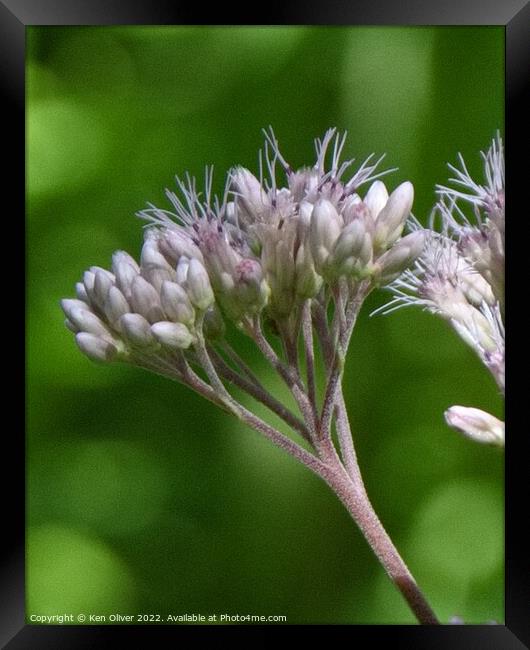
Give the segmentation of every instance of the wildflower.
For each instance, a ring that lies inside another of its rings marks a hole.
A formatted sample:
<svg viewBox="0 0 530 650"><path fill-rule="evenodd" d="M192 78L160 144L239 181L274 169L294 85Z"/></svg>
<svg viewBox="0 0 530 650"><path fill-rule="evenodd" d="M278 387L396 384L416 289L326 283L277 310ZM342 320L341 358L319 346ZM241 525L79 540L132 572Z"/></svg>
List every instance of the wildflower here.
<svg viewBox="0 0 530 650"><path fill-rule="evenodd" d="M148 222L139 263L122 251L114 253L110 271L92 266L76 286L76 299L62 300L67 327L76 333L77 346L91 359L104 362L118 359L178 380L255 429L323 478L345 503L389 573L421 621L431 623L437 621L369 504L358 468L342 396L341 381L346 351L360 309L369 292L402 274L422 252L424 240L422 232L400 237L412 207L413 187L406 181L389 194L377 171L380 160L367 159L348 180L345 175L353 161L340 162L345 140L331 129L316 144L315 165L294 171L281 153L272 130L267 133L258 176L238 166L228 173L221 198L212 194L213 171L207 168L204 191L198 191L195 179L176 180L180 192L166 191L172 211L150 205L138 215ZM269 393L224 335L230 325L242 329L282 379L299 412ZM233 385L261 403L304 439L303 447L238 401L231 391ZM315 374L315 340L320 345L326 369L325 387L319 396ZM279 355L269 338L271 332L280 340L283 354ZM340 452L335 449L332 433L334 423L338 432ZM284 175L284 186L278 186L278 165ZM303 345L304 363L298 358ZM370 183L367 193L360 189Z"/></svg>
<svg viewBox="0 0 530 650"><path fill-rule="evenodd" d="M493 376L500 389L504 392L505 335L503 317L504 305L504 162L502 142L498 134L487 153L483 153L485 184L478 184L469 173L463 159L460 155L461 169L449 166L455 174L454 182L459 189L438 185L440 199L434 211L442 216L442 231L425 230L425 243L422 253L416 260L412 268L407 270L388 286L395 299L378 310L387 313L406 305L417 305L447 320L460 337L474 350ZM448 422L455 426L461 415L460 407L454 407L458 411L450 411ZM458 201L472 207L473 217L468 216ZM399 246L405 245L406 237L387 255L396 255ZM421 230L420 224L412 220L410 224L415 233ZM470 437L480 438L478 432Z"/></svg>

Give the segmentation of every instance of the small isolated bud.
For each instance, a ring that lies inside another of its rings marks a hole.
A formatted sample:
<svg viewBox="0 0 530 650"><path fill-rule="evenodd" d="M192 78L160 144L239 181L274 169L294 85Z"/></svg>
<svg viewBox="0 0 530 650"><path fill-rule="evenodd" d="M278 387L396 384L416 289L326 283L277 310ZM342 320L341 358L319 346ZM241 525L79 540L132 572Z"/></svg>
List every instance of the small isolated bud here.
<svg viewBox="0 0 530 650"><path fill-rule="evenodd" d="M332 203L326 199L321 199L315 205L311 217L309 236L310 248L317 271L321 270L341 232L343 225L342 220Z"/></svg>
<svg viewBox="0 0 530 650"><path fill-rule="evenodd" d="M155 322L163 318L163 313L161 308L159 296L157 292L151 284L145 280L142 276L138 275L133 281L131 291L131 305L136 312L142 314L149 322Z"/></svg>
<svg viewBox="0 0 530 650"><path fill-rule="evenodd" d="M194 257L189 263L189 267L187 273L187 289L190 300L194 306L201 310L206 310L214 301L214 296L207 272L201 262Z"/></svg>
<svg viewBox="0 0 530 650"><path fill-rule="evenodd" d="M390 195L386 204L378 214L375 225L374 240L374 248L379 251L389 248L400 236L410 212L412 206L414 195L413 185L407 181L398 186Z"/></svg>
<svg viewBox="0 0 530 650"><path fill-rule="evenodd" d="M384 183L379 180L372 183L364 199L364 201L370 212L372 219L375 221L381 211L385 206L389 198L387 189Z"/></svg>
<svg viewBox="0 0 530 650"><path fill-rule="evenodd" d="M123 315L118 322L118 327L124 339L130 344L137 347L147 347L153 344L154 339L149 322L140 314L129 313Z"/></svg>
<svg viewBox="0 0 530 650"><path fill-rule="evenodd" d="M77 329L77 331L90 333L97 336L109 335L109 331L98 317L92 312L88 310L86 304L83 308L75 307L76 306L70 308L63 305L63 309L68 319Z"/></svg>
<svg viewBox="0 0 530 650"><path fill-rule="evenodd" d="M185 290L178 284L174 282L165 281L162 285L160 295L162 307L167 317L173 321L179 322L188 325L193 325L195 318L195 312L193 307Z"/></svg>
<svg viewBox="0 0 530 650"><path fill-rule="evenodd" d="M90 359L97 362L109 362L116 358L118 351L117 347L108 341L101 338L93 334L84 332L81 332L76 335L76 342L81 351Z"/></svg>
<svg viewBox="0 0 530 650"><path fill-rule="evenodd" d="M468 437L477 442L504 447L505 441L505 424L495 417L479 409L460 406L453 406L446 411L444 415L448 425Z"/></svg>
<svg viewBox="0 0 530 650"><path fill-rule="evenodd" d="M104 307L104 312L108 322L112 325L123 315L131 311L128 303L123 294L116 286L112 286L109 291Z"/></svg>
<svg viewBox="0 0 530 650"><path fill-rule="evenodd" d="M378 281L381 285L387 284L393 281L407 269L420 255L424 247L425 240L425 236L423 232L419 230L408 235L402 239L383 255L378 260L377 265L380 270Z"/></svg>
<svg viewBox="0 0 530 650"><path fill-rule="evenodd" d="M151 326L151 330L156 339L164 346L176 349L187 349L193 341L193 338L190 332L186 326L180 323L174 323L166 321L162 321L156 323Z"/></svg>

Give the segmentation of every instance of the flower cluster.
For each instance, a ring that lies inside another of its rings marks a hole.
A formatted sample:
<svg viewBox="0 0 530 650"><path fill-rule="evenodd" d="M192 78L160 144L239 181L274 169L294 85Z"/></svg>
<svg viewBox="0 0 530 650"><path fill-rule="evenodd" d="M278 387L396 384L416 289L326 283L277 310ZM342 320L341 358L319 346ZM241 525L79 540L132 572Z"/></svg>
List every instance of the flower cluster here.
<svg viewBox="0 0 530 650"><path fill-rule="evenodd" d="M375 170L380 161L370 164L371 156L347 182L343 177L353 161L339 162L345 139L330 129L316 144L317 156L315 166L293 171L280 152L273 132L267 133L263 157L260 152L260 179L241 166L229 171L223 197L212 196L212 172L207 168L204 192L197 191L195 180L187 176L185 183L177 178L180 194L166 190L173 211L150 206L138 215L148 221L139 265L126 252L115 252L110 271L91 266L76 289L77 298L62 300L67 327L74 331L79 348L91 359L99 361L123 360L175 376L179 371L179 360L194 355L195 346L222 338L227 320L250 334L255 331L257 321L264 317L277 332L286 332L291 341L298 337L303 306L309 299L325 303L341 291L344 306L361 284L366 289L391 282L410 266L422 251L425 238L420 230L400 238L413 203L413 186L405 181L389 195ZM277 164L287 180L284 187L277 184ZM365 183L372 182L363 200L357 190ZM325 161L332 146L329 170Z"/></svg>
<svg viewBox="0 0 530 650"><path fill-rule="evenodd" d="M452 180L458 188L438 186L437 190L440 197L433 216L440 215L442 220L442 232L425 231L425 248L413 267L390 285L395 299L383 308L385 314L404 305L419 305L447 320L462 339L473 349L492 374L502 393L505 385L504 277L505 188L503 144L498 135L483 157L485 184L478 184L471 176L460 154L461 169L449 165L455 176ZM446 414L446 420L452 426L477 441L504 445L504 425L492 416L479 410L462 407L452 407ZM465 205L469 208L470 215L466 214Z"/></svg>

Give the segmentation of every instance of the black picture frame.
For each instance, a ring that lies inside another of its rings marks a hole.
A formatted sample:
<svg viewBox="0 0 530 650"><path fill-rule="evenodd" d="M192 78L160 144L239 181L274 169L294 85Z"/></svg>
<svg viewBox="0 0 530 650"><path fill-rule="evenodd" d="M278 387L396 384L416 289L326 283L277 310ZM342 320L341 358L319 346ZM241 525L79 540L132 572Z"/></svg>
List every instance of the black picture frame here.
<svg viewBox="0 0 530 650"><path fill-rule="evenodd" d="M527 0L400 0L354 0L350 3L330 2L267 3L249 8L219 5L206 12L195 4L166 0L89 0L0 0L0 84L4 91L4 137L8 136L3 155L7 163L4 175L4 219L9 218L9 245L18 255L18 261L6 268L4 309L9 310L10 341L17 313L22 314L24 308L12 309L23 294L12 278L23 277L25 192L25 137L24 90L25 28L32 25L199 24L208 16L208 24L415 25L501 25L505 27L506 45L506 126L509 223L524 221L524 229L528 221L528 207L518 214L517 206L528 206L521 194L526 190L527 162L519 166L515 160L528 160L528 72L530 68L530 5ZM120 647L128 637L155 647L166 647L167 638L178 639L190 635L219 640L217 627L141 626L49 626L25 625L24 610L25 489L24 485L25 451L22 423L7 426L3 438L4 468L13 468L12 477L4 470L4 550L0 565L0 644L10 650ZM375 643L390 642L394 648L451 649L464 648L506 650L530 647L530 600L528 554L524 523L527 518L525 495L528 457L523 449L528 437L527 429L511 425L506 449L505 598L505 625L445 625L437 627L401 626L327 626L327 632L343 632L354 645L361 634ZM514 267L525 257L513 253L516 241L508 228L508 312L511 308L512 283L525 272ZM508 423L514 422L519 408L524 407L509 379L507 410ZM257 628L264 639L270 638L279 626L254 626L236 629L238 637ZM10 344L19 367L24 344L22 336L20 347ZM21 242L14 245L11 233L14 225ZM24 325L17 323L19 332L24 332Z"/></svg>

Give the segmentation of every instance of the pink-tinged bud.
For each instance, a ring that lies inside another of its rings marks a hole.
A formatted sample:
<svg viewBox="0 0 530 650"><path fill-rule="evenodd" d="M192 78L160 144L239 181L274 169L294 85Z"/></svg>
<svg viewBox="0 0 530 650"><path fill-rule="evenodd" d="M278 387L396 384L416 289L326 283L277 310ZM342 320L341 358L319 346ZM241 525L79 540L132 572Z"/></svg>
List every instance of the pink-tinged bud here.
<svg viewBox="0 0 530 650"><path fill-rule="evenodd" d="M249 258L245 258L236 265L235 272L235 297L237 301L245 311L247 310L254 312L261 310L267 302L270 291L268 285L263 276L262 268L260 263Z"/></svg>
<svg viewBox="0 0 530 650"><path fill-rule="evenodd" d="M116 358L118 351L117 347L108 341L101 338L93 334L81 332L76 335L76 342L81 351L91 360L102 363L111 361Z"/></svg>
<svg viewBox="0 0 530 650"><path fill-rule="evenodd" d="M186 292L181 286L173 282L163 282L160 295L162 307L166 315L170 320L188 325L192 325L195 320L195 312Z"/></svg>
<svg viewBox="0 0 530 650"><path fill-rule="evenodd" d="M187 287L188 295L192 304L199 309L204 311L214 303L214 296L208 275L204 267L200 261L194 258L189 263L187 275Z"/></svg>
<svg viewBox="0 0 530 650"><path fill-rule="evenodd" d="M166 321L162 321L156 323L151 326L151 330L156 339L164 346L175 349L185 349L189 347L193 341L193 338L190 332L186 326L180 323L174 323Z"/></svg>
<svg viewBox="0 0 530 650"><path fill-rule="evenodd" d="M118 322L118 327L124 339L131 345L142 348L150 346L155 342L149 322L144 317L139 314L129 313L122 316Z"/></svg>
<svg viewBox="0 0 530 650"><path fill-rule="evenodd" d="M337 211L331 202L326 199L320 199L315 205L312 213L309 234L309 239L310 247L316 270L320 271L323 267L331 251L341 232L343 226L343 222Z"/></svg>
<svg viewBox="0 0 530 650"><path fill-rule="evenodd" d="M364 199L364 201L370 212L372 219L375 221L381 211L385 206L389 198L387 189L384 183L379 180L372 183Z"/></svg>
<svg viewBox="0 0 530 650"><path fill-rule="evenodd" d="M414 195L413 185L407 181L398 186L390 195L386 204L378 214L375 225L374 238L374 248L378 251L384 250L390 247L400 236L410 212L412 206Z"/></svg>
<svg viewBox="0 0 530 650"><path fill-rule="evenodd" d="M469 438L477 442L504 447L505 443L505 424L495 417L479 409L460 406L453 406L444 413L447 424Z"/></svg>
<svg viewBox="0 0 530 650"><path fill-rule="evenodd" d="M378 259L377 264L380 270L378 281L381 285L387 284L393 281L407 269L422 253L425 243L425 236L423 232L419 230L408 235L402 239L383 255Z"/></svg>

